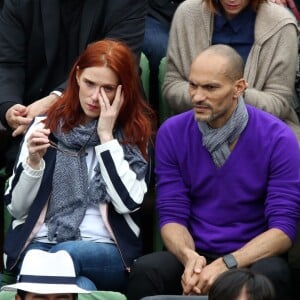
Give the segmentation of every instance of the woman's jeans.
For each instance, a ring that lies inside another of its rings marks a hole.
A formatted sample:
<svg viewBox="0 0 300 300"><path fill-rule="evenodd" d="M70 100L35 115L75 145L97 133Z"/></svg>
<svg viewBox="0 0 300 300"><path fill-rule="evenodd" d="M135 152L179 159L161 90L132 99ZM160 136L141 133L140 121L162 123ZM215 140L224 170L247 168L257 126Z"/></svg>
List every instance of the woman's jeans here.
<svg viewBox="0 0 300 300"><path fill-rule="evenodd" d="M127 285L128 275L121 258L118 249L115 244L105 243L97 243L89 241L67 241L56 244L51 244L38 242L34 242L29 245L24 252L16 269L16 272L19 272L22 261L26 252L31 249L40 249L49 252L56 252L60 250L66 250L71 256L74 263L77 280L77 285L84 289L91 290L106 290L124 292Z"/></svg>

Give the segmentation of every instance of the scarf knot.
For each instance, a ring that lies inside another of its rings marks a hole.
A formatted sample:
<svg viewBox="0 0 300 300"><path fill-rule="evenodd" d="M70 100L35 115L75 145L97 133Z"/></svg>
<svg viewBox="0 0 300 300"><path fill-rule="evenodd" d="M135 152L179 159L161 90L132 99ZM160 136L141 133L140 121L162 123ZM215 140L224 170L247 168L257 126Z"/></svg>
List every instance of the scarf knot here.
<svg viewBox="0 0 300 300"><path fill-rule="evenodd" d="M229 145L233 143L239 136L246 126L248 122L248 112L246 107L242 96L240 96L238 100L237 106L234 112L230 118L225 125L220 128L212 128L205 122L198 122L198 127L202 134L202 142L203 146L207 148L211 155L213 159L214 163L217 167L221 167L229 157L230 153Z"/></svg>

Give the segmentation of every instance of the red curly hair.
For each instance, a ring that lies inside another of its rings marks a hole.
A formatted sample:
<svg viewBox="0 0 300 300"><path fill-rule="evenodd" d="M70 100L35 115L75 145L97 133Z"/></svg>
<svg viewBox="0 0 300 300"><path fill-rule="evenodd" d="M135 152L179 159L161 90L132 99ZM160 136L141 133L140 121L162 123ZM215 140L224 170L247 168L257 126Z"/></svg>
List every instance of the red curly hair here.
<svg viewBox="0 0 300 300"><path fill-rule="evenodd" d="M78 69L82 71L83 69L91 67L108 67L118 76L119 82L122 85L124 94L124 102L122 106L116 123L123 129L124 137L123 143L136 144L139 148L145 157L147 157L147 146L152 137L155 114L144 98L141 87L138 68L135 57L131 50L122 42L107 39L90 44L79 57L73 66L70 72L67 85L62 97L53 104L49 109L47 113L46 126L52 131L56 131L58 122L61 118L63 121L63 126L62 131L67 132L82 123L85 116L80 104L79 97L79 88L76 78L76 73Z"/></svg>

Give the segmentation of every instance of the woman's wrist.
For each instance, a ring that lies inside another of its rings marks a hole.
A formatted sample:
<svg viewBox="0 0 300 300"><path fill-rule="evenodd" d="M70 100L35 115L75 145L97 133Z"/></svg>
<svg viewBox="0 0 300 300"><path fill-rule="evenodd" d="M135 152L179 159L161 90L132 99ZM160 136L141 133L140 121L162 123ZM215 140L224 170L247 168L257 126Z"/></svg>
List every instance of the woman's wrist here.
<svg viewBox="0 0 300 300"><path fill-rule="evenodd" d="M37 155L34 154L29 154L29 157L28 155L26 162L27 160L27 163L32 169L39 170L41 165L41 159L35 156Z"/></svg>
<svg viewBox="0 0 300 300"><path fill-rule="evenodd" d="M108 142L114 139L114 138L112 134L108 134L102 133L104 134L99 134L99 138L101 142L101 144Z"/></svg>

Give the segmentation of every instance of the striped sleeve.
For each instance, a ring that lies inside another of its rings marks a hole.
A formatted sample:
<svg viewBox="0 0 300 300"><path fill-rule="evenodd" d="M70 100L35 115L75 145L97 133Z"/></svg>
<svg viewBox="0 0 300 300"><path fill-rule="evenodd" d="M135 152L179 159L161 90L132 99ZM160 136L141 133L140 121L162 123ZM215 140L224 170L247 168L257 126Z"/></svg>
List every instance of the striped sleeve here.
<svg viewBox="0 0 300 300"><path fill-rule="evenodd" d="M142 180L138 180L135 172L129 167L129 163L124 158L124 154L123 149L117 140L113 140L95 147L97 158L99 162L102 176L107 186L107 191L111 197L116 211L122 214L132 212L138 209L142 203L144 195L147 191L147 188L144 177Z"/></svg>
<svg viewBox="0 0 300 300"><path fill-rule="evenodd" d="M41 162L40 169L36 170L32 169L27 163L26 160L28 155L27 142L28 137L36 128L41 126L40 121L44 118L36 118L34 122L28 130L24 138L22 143L20 152L12 175L8 181L8 185L4 195L5 202L10 213L14 218L19 219L26 217L28 211L32 203L35 198L40 186L42 178L43 173L45 168L45 163L43 159Z"/></svg>

